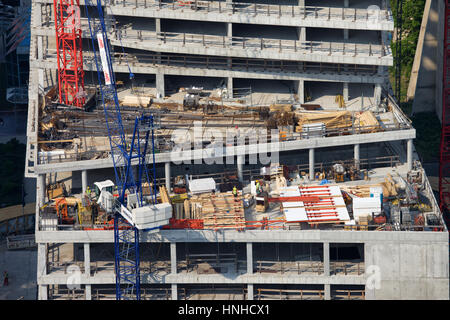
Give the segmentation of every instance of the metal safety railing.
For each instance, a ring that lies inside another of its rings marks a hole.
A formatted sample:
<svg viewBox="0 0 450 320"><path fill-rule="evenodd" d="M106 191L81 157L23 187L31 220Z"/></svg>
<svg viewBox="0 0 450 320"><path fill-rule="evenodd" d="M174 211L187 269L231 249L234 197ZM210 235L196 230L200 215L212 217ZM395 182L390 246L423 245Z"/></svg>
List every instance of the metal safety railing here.
<svg viewBox="0 0 450 320"><path fill-rule="evenodd" d="M316 54L356 57L392 57L392 53L389 46L382 44L373 44L369 43L365 44L357 43L314 41L287 40L277 39L233 36L231 38L224 35L213 35L172 32L142 32L142 30L136 30L118 27L112 32L114 40L118 41L121 39L122 45L127 45L127 43L139 41L148 44L152 41L165 43L178 44L182 46L191 45L207 47L231 49L252 49L257 51L266 50L274 50L279 53L286 52L303 54L307 55Z"/></svg>
<svg viewBox="0 0 450 320"><path fill-rule="evenodd" d="M111 0L112 7L121 8L146 8L155 10L168 10L180 12L218 13L235 14L243 14L253 16L263 15L264 16L287 17L307 19L334 20L351 21L355 22L362 21L373 21L374 23L389 22L393 23L393 18L389 10L379 8L374 10L354 8L338 8L314 6L304 6L280 4L281 5L237 2L225 3L221 1L200 1L196 0L188 1L180 1L174 0L164 1L142 0Z"/></svg>

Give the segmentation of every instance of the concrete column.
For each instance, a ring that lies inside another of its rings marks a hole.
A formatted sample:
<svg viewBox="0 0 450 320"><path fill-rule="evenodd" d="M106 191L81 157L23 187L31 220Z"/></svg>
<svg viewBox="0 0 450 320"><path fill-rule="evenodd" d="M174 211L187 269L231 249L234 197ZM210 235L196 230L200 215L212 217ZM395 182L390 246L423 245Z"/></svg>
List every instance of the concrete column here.
<svg viewBox="0 0 450 320"><path fill-rule="evenodd" d="M314 148L310 148L312 149L309 149L309 174L310 180L314 180L314 167L315 163L314 158L314 152L315 152Z"/></svg>
<svg viewBox="0 0 450 320"><path fill-rule="evenodd" d="M247 287L247 300L254 300L254 285L252 284L248 284Z"/></svg>
<svg viewBox="0 0 450 320"><path fill-rule="evenodd" d="M229 98L233 98L233 79L232 77L228 77L227 82L227 88L228 96Z"/></svg>
<svg viewBox="0 0 450 320"><path fill-rule="evenodd" d="M46 275L47 273L47 247L45 243L40 243L38 244L37 263L37 282L39 287L38 290L38 300L47 300L48 298L48 286L46 285L40 285L40 279L41 277Z"/></svg>
<svg viewBox="0 0 450 320"><path fill-rule="evenodd" d="M349 31L348 29L344 29L343 32L344 40L348 40L349 38ZM349 0L344 0L344 8L348 8L349 6Z"/></svg>
<svg viewBox="0 0 450 320"><path fill-rule="evenodd" d="M161 31L161 19L159 18L155 18L155 29L156 33L160 33Z"/></svg>
<svg viewBox="0 0 450 320"><path fill-rule="evenodd" d="M233 34L232 29L233 31L232 23L227 23L227 36L230 40L233 36Z"/></svg>
<svg viewBox="0 0 450 320"><path fill-rule="evenodd" d="M88 184L87 179L87 170L82 170L81 173L82 186L82 190L83 196L86 192Z"/></svg>
<svg viewBox="0 0 450 320"><path fill-rule="evenodd" d="M86 284L85 287L85 300L92 300L92 291L91 286L90 284Z"/></svg>
<svg viewBox="0 0 450 320"><path fill-rule="evenodd" d="M165 176L166 188L168 192L169 194L171 190L171 173L170 162L166 162L165 165Z"/></svg>
<svg viewBox="0 0 450 320"><path fill-rule="evenodd" d="M246 245L247 267L247 273L249 274L253 274L253 250L252 244L251 242L247 242Z"/></svg>
<svg viewBox="0 0 450 320"><path fill-rule="evenodd" d="M304 42L306 41L306 27L299 27L298 29L299 41Z"/></svg>
<svg viewBox="0 0 450 320"><path fill-rule="evenodd" d="M176 248L176 242L171 242L170 245L170 249L171 267L171 272L172 274L176 274L177 272L177 265Z"/></svg>
<svg viewBox="0 0 450 320"><path fill-rule="evenodd" d="M408 141L407 139L407 165L408 171L412 170L413 158L413 139L409 139Z"/></svg>
<svg viewBox="0 0 450 320"><path fill-rule="evenodd" d="M343 85L343 97L345 102L348 102L349 100L349 84L348 82L344 82Z"/></svg>
<svg viewBox="0 0 450 320"><path fill-rule="evenodd" d="M381 98L382 90L381 84L375 84L374 91L374 95L375 107L376 105L377 109L381 102Z"/></svg>
<svg viewBox="0 0 450 320"><path fill-rule="evenodd" d="M330 276L330 249L329 244L328 242L324 242L323 245L323 249L324 267L324 276Z"/></svg>
<svg viewBox="0 0 450 320"><path fill-rule="evenodd" d="M324 287L324 297L325 295L324 299L327 300L331 300L331 285L329 284L325 284Z"/></svg>
<svg viewBox="0 0 450 320"><path fill-rule="evenodd" d="M37 200L39 207L42 207L43 206L45 202L46 192L46 185L45 181L46 179L46 175L44 174L39 174L37 178L37 194L38 198Z"/></svg>
<svg viewBox="0 0 450 320"><path fill-rule="evenodd" d="M88 243L84 243L84 261L85 273L87 277L90 277L91 273L91 269L90 254L90 244Z"/></svg>
<svg viewBox="0 0 450 320"><path fill-rule="evenodd" d="M178 284L172 284L171 286L172 296L172 300L178 300L177 285Z"/></svg>
<svg viewBox="0 0 450 320"><path fill-rule="evenodd" d="M240 182L243 182L243 167L245 160L245 156L243 155L238 155L237 158L237 172L238 178Z"/></svg>
<svg viewBox="0 0 450 320"><path fill-rule="evenodd" d="M304 80L298 80L297 93L298 99L300 104L304 104L305 103L304 86Z"/></svg>
<svg viewBox="0 0 450 320"><path fill-rule="evenodd" d="M156 76L156 85L157 93L159 96L159 98L164 98L165 96L165 86L164 77L164 73L157 71Z"/></svg>
<svg viewBox="0 0 450 320"><path fill-rule="evenodd" d="M359 144L355 144L354 147L354 156L355 164L358 171L360 168L360 146Z"/></svg>

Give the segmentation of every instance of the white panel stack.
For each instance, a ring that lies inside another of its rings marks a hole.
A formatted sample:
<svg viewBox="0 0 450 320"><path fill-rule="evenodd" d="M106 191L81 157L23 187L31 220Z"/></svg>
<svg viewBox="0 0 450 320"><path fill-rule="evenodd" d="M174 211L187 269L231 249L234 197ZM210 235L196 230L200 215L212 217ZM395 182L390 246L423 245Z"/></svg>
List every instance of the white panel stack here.
<svg viewBox="0 0 450 320"><path fill-rule="evenodd" d="M320 122L317 123L305 124L302 127L302 137L303 139L316 138L321 138L325 136L325 134L326 128L324 123Z"/></svg>
<svg viewBox="0 0 450 320"><path fill-rule="evenodd" d="M194 194L211 192L216 189L216 184L214 179L212 178L207 178L203 179L191 180L189 182L189 190Z"/></svg>
<svg viewBox="0 0 450 320"><path fill-rule="evenodd" d="M172 208L171 204L167 203L161 203L161 204L145 206L133 209L131 212L132 219L138 229L151 229L166 225L169 223L169 219L172 218Z"/></svg>
<svg viewBox="0 0 450 320"><path fill-rule="evenodd" d="M379 197L368 197L364 198L353 198L353 215L355 220L359 221L359 217L364 216L364 217L368 216L372 216L372 212L375 216L380 214L381 212L381 202Z"/></svg>

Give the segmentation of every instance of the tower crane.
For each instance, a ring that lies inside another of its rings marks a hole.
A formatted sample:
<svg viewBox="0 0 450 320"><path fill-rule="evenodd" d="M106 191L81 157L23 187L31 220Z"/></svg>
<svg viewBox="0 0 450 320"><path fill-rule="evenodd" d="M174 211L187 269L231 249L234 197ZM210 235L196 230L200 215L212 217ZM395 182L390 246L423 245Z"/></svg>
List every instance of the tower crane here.
<svg viewBox="0 0 450 320"><path fill-rule="evenodd" d="M124 131L116 87L115 75L113 70L110 44L104 18L101 0L96 0L97 17L90 17L88 8L93 6L92 0L86 0L85 3L95 63L97 70L99 90L105 116L115 174L116 185L118 189L119 196L116 200L110 194L109 198L114 214L115 273L116 277L116 300L140 300L140 273L139 238L140 232L155 232L168 223L172 213L171 207L166 204L156 204L155 166L154 147L154 120L152 115L143 115L135 119L134 130L130 141ZM153 158L153 169L149 172L146 162L146 156L150 135ZM107 191L104 196L109 196Z"/></svg>

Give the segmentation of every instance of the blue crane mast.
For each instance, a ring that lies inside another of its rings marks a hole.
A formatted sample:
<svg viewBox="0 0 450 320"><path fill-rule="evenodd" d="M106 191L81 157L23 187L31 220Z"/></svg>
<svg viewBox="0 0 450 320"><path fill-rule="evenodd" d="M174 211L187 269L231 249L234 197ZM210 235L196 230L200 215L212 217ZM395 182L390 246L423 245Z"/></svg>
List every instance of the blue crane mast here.
<svg viewBox="0 0 450 320"><path fill-rule="evenodd" d="M151 204L156 204L156 185L154 181L155 174L154 147L154 120L152 115L143 115L136 118L131 141L127 143L127 136L124 129L115 83L115 76L112 64L111 49L108 39L108 33L105 24L101 0L96 0L96 6L98 17L90 17L88 8L92 6L91 0L86 0L85 5L94 56L95 65L97 70L99 90L105 116L115 174L115 179L119 195L113 206L114 218L115 269L116 281L116 300L140 300L140 277L139 234L140 230L134 220L130 204L132 198L137 208ZM153 157L153 170L149 172L145 159L150 137ZM142 189L146 188L145 195ZM146 231L151 229L142 229Z"/></svg>

